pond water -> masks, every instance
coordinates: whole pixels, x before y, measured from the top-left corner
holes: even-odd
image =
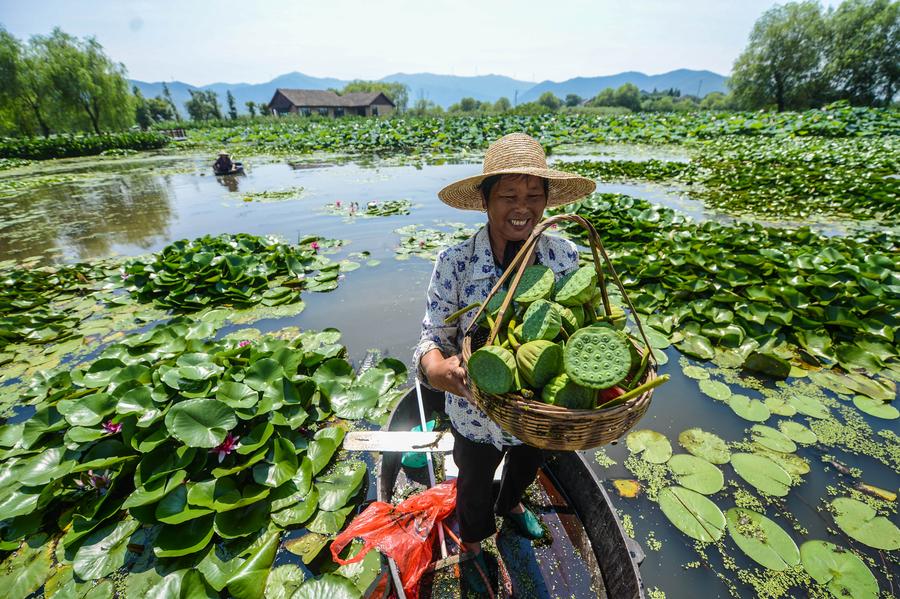
[[[117,255],[137,255],[159,250],[174,240],[224,233],[276,234],[291,242],[308,233],[349,241],[337,256],[366,251],[381,264],[350,271],[335,292],[303,294],[306,309],[297,316],[259,321],[251,325],[264,332],[292,325],[306,329],[339,328],[355,362],[371,348],[408,362],[419,333],[424,293],[433,264],[415,257],[404,261],[395,260],[399,226],[457,222],[475,226],[485,221],[482,213],[452,210],[437,199],[436,192],[447,183],[480,172],[480,164],[469,163],[422,166],[393,166],[319,162],[288,163],[270,160],[248,160],[246,176],[219,178],[211,176],[207,156],[157,156],[136,159],[55,161],[27,170],[28,176],[41,181],[19,192],[14,188],[25,179],[23,170],[0,173],[0,260],[38,256],[44,263],[86,261]],[[647,587],[660,587],[670,599],[695,597],[699,588],[708,597],[729,597],[727,588],[709,568],[684,569],[683,564],[698,559],[690,540],[675,529],[645,496],[630,500],[617,497],[610,481],[607,487],[621,512],[632,517],[636,537],[648,554],[641,572]],[[666,435],[678,453],[678,432],[698,426],[730,441],[743,439],[751,423],[737,417],[727,405],[700,394],[696,381],[683,375],[675,348],[664,350],[669,360],[659,371],[672,375],[672,380],[658,391],[639,428],[651,428]],[[827,530],[831,523],[816,510],[828,496],[825,486],[838,484],[838,473],[821,465],[824,449],[813,446],[797,450],[813,467],[801,486],[793,489],[785,506],[808,531],[805,535],[792,533],[798,545],[805,539],[824,539],[846,544]],[[598,191],[624,193],[673,208],[696,219],[728,219],[707,210],[681,190],[656,185],[600,184]],[[353,220],[323,212],[323,206],[337,201],[365,203],[409,199],[414,207],[409,215]],[[828,448],[827,452],[864,472],[865,482],[888,489],[897,489],[898,475],[876,459]],[[668,150],[655,157],[644,148],[603,151],[591,147],[592,155],[575,148],[570,155],[554,154],[554,160],[653,157],[684,160],[684,154]],[[629,454],[623,443],[605,449],[617,465],[595,466],[602,479],[634,478],[622,464]],[[296,190],[296,199],[244,201],[254,193]],[[865,416],[864,421],[874,430],[897,430],[893,422]],[[729,554],[743,568],[754,564],[732,546]],[[665,550],[647,548],[650,534]],[[710,562],[721,572],[721,561],[710,551]],[[790,531],[790,523],[770,511],[770,515]],[[748,586],[738,586],[740,593],[753,596]],[[727,500],[716,502],[724,509],[734,504]],[[878,576],[882,589],[888,588],[883,577]]]

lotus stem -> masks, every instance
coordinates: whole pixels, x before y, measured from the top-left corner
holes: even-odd
[[[668,374],[664,374],[633,389],[618,397],[614,401],[618,405],[642,394],[668,381],[670,377]],[[601,407],[612,407],[607,403]]]
[[[480,306],[481,306],[481,302],[475,302],[477,303],[470,304],[451,314],[445,318],[444,323],[449,325],[459,319],[462,315],[471,310]]]

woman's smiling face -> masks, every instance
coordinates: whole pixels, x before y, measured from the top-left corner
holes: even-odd
[[[531,233],[534,227],[541,219],[547,203],[544,180],[536,175],[503,175],[491,189],[486,208],[492,234],[505,241],[517,241],[526,239]]]

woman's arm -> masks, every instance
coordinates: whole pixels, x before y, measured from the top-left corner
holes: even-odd
[[[445,391],[471,399],[466,372],[462,365],[459,355],[454,355],[446,359],[439,349],[435,348],[422,356],[420,360],[421,368],[431,386],[439,390]]]

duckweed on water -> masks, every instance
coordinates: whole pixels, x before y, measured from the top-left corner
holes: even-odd
[[[617,462],[607,455],[605,448],[600,448],[595,452],[594,457],[596,463],[600,466],[604,468],[608,468],[612,466],[617,465]]]

